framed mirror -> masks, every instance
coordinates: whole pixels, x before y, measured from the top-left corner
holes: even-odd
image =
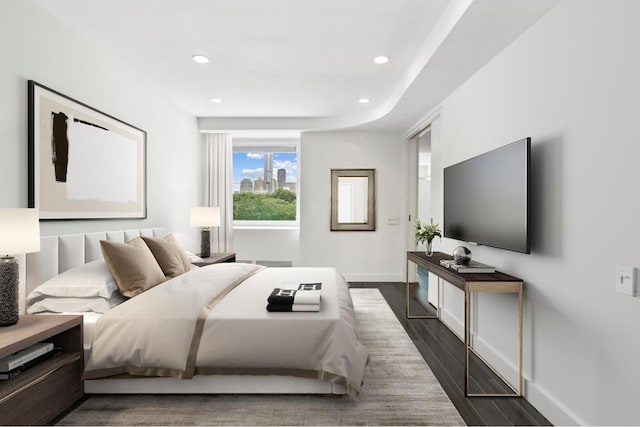
[[[375,231],[375,169],[331,169],[331,231]]]

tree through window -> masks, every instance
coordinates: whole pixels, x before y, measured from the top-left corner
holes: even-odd
[[[298,172],[296,147],[249,149],[241,147],[234,147],[233,160],[233,183],[234,187],[233,204],[233,221],[297,221],[297,196]]]

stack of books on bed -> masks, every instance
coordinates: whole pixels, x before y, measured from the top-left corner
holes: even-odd
[[[275,288],[268,298],[267,311],[272,312],[318,312],[320,309],[321,293],[321,283],[304,283],[299,285],[297,289],[281,288]]]
[[[0,380],[7,380],[15,377],[31,367],[36,365],[57,354],[60,353],[60,348],[54,348],[53,343],[37,343],[27,348],[0,359]]]

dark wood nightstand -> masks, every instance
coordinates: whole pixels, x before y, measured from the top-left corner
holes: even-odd
[[[51,342],[62,350],[61,354],[57,355],[22,372],[14,378],[0,381],[0,425],[41,425],[47,423],[71,407],[84,394],[82,376],[84,361],[82,343],[82,315],[26,315],[20,316],[18,324],[0,328],[0,359],[39,342]]]
[[[201,267],[213,264],[231,262],[236,262],[236,253],[211,253],[210,257],[204,258],[203,257],[201,262],[194,262],[191,264]]]

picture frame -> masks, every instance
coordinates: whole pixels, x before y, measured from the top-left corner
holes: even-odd
[[[136,127],[38,83],[32,80],[28,80],[28,199],[29,207],[40,209],[40,219],[53,220],[80,219],[115,219],[132,218],[143,219],[147,217],[146,194],[146,131]]]
[[[331,169],[331,180],[330,231],[376,231],[375,169]]]

